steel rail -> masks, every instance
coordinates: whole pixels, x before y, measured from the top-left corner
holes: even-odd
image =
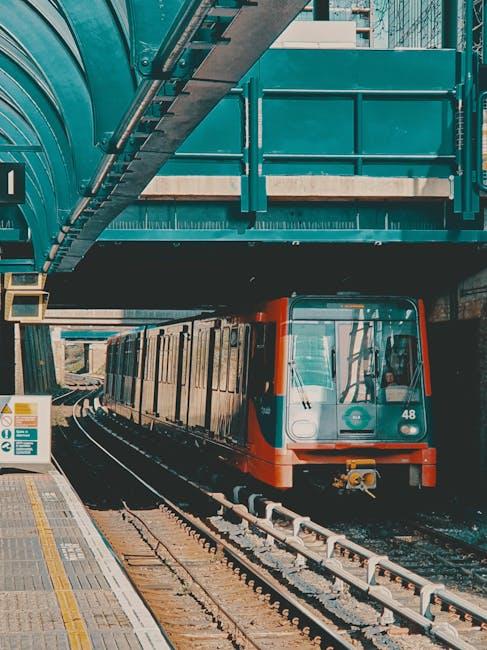
[[[222,625],[226,625],[232,629],[229,633],[233,641],[240,646],[240,639],[244,638],[246,642],[245,646],[258,650],[259,646],[254,643],[252,639],[234,617],[230,615],[206,587],[191,568],[175,554],[171,550],[168,544],[154,533],[146,522],[134,512],[129,509],[124,502],[124,510],[122,514],[127,520],[138,532],[154,553],[161,562],[165,562],[164,554],[159,550],[162,548],[176,566],[180,568],[185,576],[190,581],[193,590],[195,585],[203,593],[205,598],[210,600],[217,613]],[[143,533],[154,540],[152,545],[148,539],[143,537]]]
[[[77,388],[73,388],[75,389],[69,390],[55,397],[53,397],[52,402],[52,404],[65,398],[71,395],[77,391]]]
[[[482,547],[462,539],[456,536],[436,528],[432,525],[418,520],[415,520],[410,524],[419,531],[433,538],[436,538],[446,544],[458,547],[459,548],[468,553],[474,554],[482,560],[487,560],[487,548]]]
[[[154,457],[101,424],[92,411],[88,411],[88,416],[108,433],[201,493],[227,511],[233,513],[242,521],[265,534],[269,543],[278,542],[294,552],[360,592],[387,610],[418,627],[426,634],[458,650],[471,650],[475,647],[461,639],[457,630],[448,623],[435,624],[430,609],[431,604],[439,601],[450,609],[463,614],[469,619],[478,623],[481,629],[487,629],[487,611],[458,596],[441,584],[437,584],[366,548],[350,540],[344,535],[340,535],[273,501],[265,501],[265,517],[258,517],[251,512],[256,498],[263,495],[250,495],[249,506],[232,502],[221,493],[210,492]],[[413,588],[419,596],[418,612],[400,603],[385,586],[376,584],[376,573],[381,572],[401,581],[404,586]],[[367,567],[367,579],[363,580],[347,570],[337,558],[340,550],[353,554]],[[308,531],[327,543],[325,556],[307,547],[298,533]],[[144,485],[158,494],[149,484],[118,460],[86,431],[76,416],[73,407],[74,418],[77,425],[91,441],[127,470]],[[293,534],[280,530],[272,520],[276,516],[286,519],[293,525]]]
[[[328,635],[332,633],[331,639],[334,643],[338,643],[340,647],[352,650],[356,646],[345,640],[342,636],[324,628],[323,623],[314,613],[303,605],[301,601],[294,598],[289,593],[276,579],[260,570],[256,565],[252,563],[239,551],[201,521],[184,511],[164,496],[165,505],[159,508],[167,507],[189,526],[196,530],[217,548],[223,550],[228,556],[242,567],[250,574],[256,577],[258,581],[264,585],[268,591],[272,591],[274,595],[288,604],[301,616],[318,629]],[[133,513],[125,505],[125,509],[141,522],[161,545],[167,548],[165,543],[156,536],[137,514]]]
[[[73,419],[81,432],[105,454],[126,471],[180,517],[184,517],[188,524],[194,528],[198,528],[201,534],[207,537],[220,547],[237,562],[241,564],[259,580],[271,592],[275,592],[291,606],[309,626],[320,630],[324,637],[335,643],[337,647],[352,650],[356,647],[347,641],[339,634],[329,627],[297,598],[285,590],[270,576],[265,573],[258,567],[247,560],[235,549],[218,535],[210,530],[203,522],[199,521],[185,513],[160,492],[127,466],[90,435],[83,426],[76,413],[76,408],[88,396],[83,396],[72,407]],[[207,496],[212,494],[203,490],[196,483],[183,479]],[[179,478],[184,478],[172,470],[173,474]]]

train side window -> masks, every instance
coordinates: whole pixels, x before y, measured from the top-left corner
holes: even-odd
[[[167,379],[167,357],[168,339],[167,335],[162,336],[161,346],[162,348],[161,361],[160,363],[161,367],[160,371],[161,375],[161,382],[165,383]]]
[[[175,384],[177,380],[178,371],[179,353],[179,331],[173,335],[174,344],[173,342],[172,365],[172,383]]]
[[[157,346],[157,338],[153,337],[151,341],[151,352],[150,375],[150,379],[152,380],[156,380],[155,371],[156,370],[155,366]]]
[[[242,329],[241,336],[241,342],[239,348],[239,355],[237,383],[237,392],[245,395],[247,391],[248,373],[248,357],[249,351],[250,329],[249,325],[245,325]]]
[[[178,339],[176,334],[171,334],[171,351],[170,368],[169,372],[170,378],[170,383],[173,384],[175,383],[175,376],[177,364],[177,343]]]
[[[167,335],[166,359],[166,383],[171,383],[171,360],[173,344],[172,335]]]
[[[196,337],[195,346],[195,354],[196,356],[194,366],[194,376],[195,374],[194,383],[195,387],[199,389],[199,370],[201,351],[201,347],[200,343],[201,337],[201,333],[199,330]]]
[[[174,345],[173,344],[173,336],[168,334],[167,360],[167,383],[170,384],[172,380],[172,358]]]
[[[249,394],[253,397],[257,397],[273,392],[275,353],[275,323],[258,323],[254,325],[254,346],[250,371],[249,376]]]
[[[146,376],[148,380],[149,380],[151,376],[151,372],[152,348],[152,339],[150,338],[147,343],[147,349],[146,370]]]
[[[202,358],[201,370],[202,374],[200,383],[202,388],[207,388],[208,360],[209,338],[209,330],[206,330],[203,335],[202,339],[203,343]]]
[[[161,383],[162,379],[163,365],[163,345],[164,337],[159,333],[157,338],[156,351],[156,375],[155,379],[157,383]]]
[[[185,387],[187,380],[187,371],[189,343],[189,334],[185,331],[183,334],[183,338],[182,343],[183,347],[182,370],[181,385]]]
[[[221,330],[215,328],[214,333],[214,360],[213,365],[212,390],[218,390],[219,386],[220,367],[221,353]]]
[[[164,337],[164,360],[163,377],[162,379],[165,384],[167,384],[169,379],[169,356],[171,349],[171,338],[167,333]]]
[[[238,327],[233,327],[230,331],[229,365],[228,376],[228,388],[229,392],[235,392],[237,388],[238,378],[238,355],[239,349],[238,345],[239,341],[238,331]]]
[[[205,332],[201,330],[200,335],[200,352],[199,357],[198,380],[198,386],[203,389],[203,375],[204,355],[205,347],[204,342],[205,336]]]
[[[229,328],[225,327],[223,330],[221,351],[220,378],[220,391],[227,391],[228,381],[228,373],[229,351]]]
[[[203,337],[203,333],[201,330],[198,334],[198,351],[197,355],[196,378],[196,386],[201,389],[201,371],[203,351],[203,343],[202,341]]]
[[[146,338],[144,344],[145,349],[144,356],[144,361],[143,376],[145,380],[148,379],[149,354],[149,340],[150,339]]]
[[[138,335],[135,341],[134,352],[133,361],[132,376],[134,379],[137,375],[137,373],[139,362],[139,346],[140,338]]]
[[[170,384],[172,383],[173,366],[174,342],[174,338],[172,334],[170,334],[169,337],[168,353],[167,372],[167,383]]]
[[[154,377],[154,339],[152,338],[150,339],[149,348],[149,360],[148,377],[151,381]]]

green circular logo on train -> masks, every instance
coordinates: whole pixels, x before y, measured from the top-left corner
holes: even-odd
[[[357,406],[353,406],[346,411],[343,416],[343,420],[350,429],[362,429],[366,428],[369,423],[371,419],[370,413],[363,407]]]

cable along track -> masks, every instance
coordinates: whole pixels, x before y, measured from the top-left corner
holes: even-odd
[[[223,494],[210,492],[166,465],[108,427],[109,417],[103,422],[89,410],[88,422],[99,427],[103,433],[123,443],[131,453],[135,451],[147,461],[154,463],[206,497],[221,509],[222,515],[210,519],[213,530],[245,548],[247,556],[262,558],[274,550],[279,554],[284,552],[293,557],[294,570],[290,572],[289,565],[282,571],[281,582],[288,582],[289,575],[307,571],[332,580],[334,594],[352,594],[363,604],[368,604],[379,614],[375,624],[370,620],[366,636],[376,644],[378,635],[384,636],[384,632],[397,630],[396,619],[411,630],[442,644],[461,650],[487,647],[487,611],[439,584],[435,583],[348,539],[275,502],[264,500],[265,517],[258,517],[254,512],[257,498],[262,500],[262,495],[251,495],[248,506],[232,502]],[[112,454],[86,430],[75,413],[75,422],[90,440],[146,487],[157,493],[146,481]],[[260,539],[259,548],[252,549],[251,536]],[[226,516],[230,514],[233,520],[238,519],[238,524],[228,522]],[[389,640],[383,647],[391,647]]]

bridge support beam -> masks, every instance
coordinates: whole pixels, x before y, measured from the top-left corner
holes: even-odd
[[[458,27],[458,0],[442,0],[442,47],[448,49],[457,49]]]
[[[88,367],[87,372],[90,374],[96,374],[103,368],[105,363],[106,347],[106,342],[93,342],[88,344],[89,353],[88,358]]]
[[[313,19],[315,20],[328,21],[330,18],[330,5],[329,0],[314,0],[313,5]]]

